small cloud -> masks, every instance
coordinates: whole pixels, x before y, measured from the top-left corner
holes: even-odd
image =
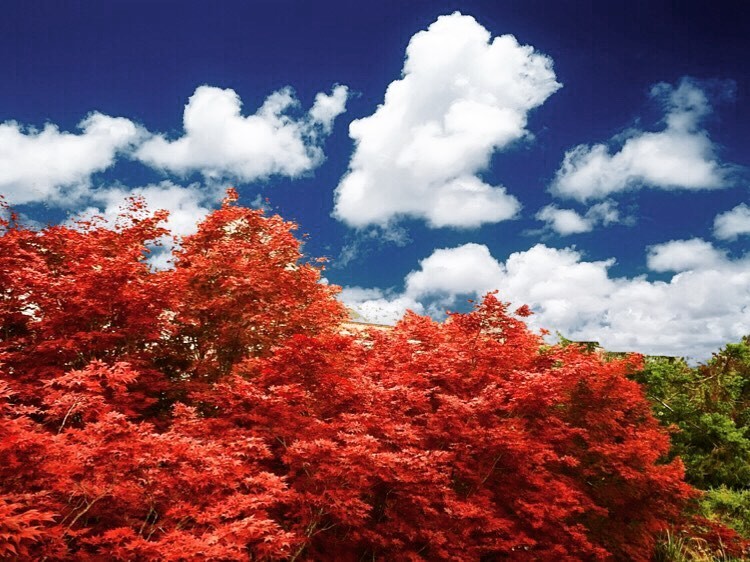
[[[267,214],[271,212],[272,208],[268,199],[264,199],[259,192],[251,202],[250,201],[250,206],[257,209],[261,209]]]
[[[611,194],[641,187],[652,187],[669,190],[681,189],[690,190],[723,188],[729,185],[729,167],[722,164],[716,156],[716,149],[705,130],[701,128],[702,121],[713,111],[705,91],[692,80],[685,78],[676,87],[663,83],[654,85],[650,95],[661,102],[665,110],[665,128],[658,132],[647,132],[635,129],[629,130],[624,139],[614,139],[609,144],[581,145],[567,151],[550,189],[554,195],[584,201],[606,197]],[[610,144],[623,144],[617,152],[610,153]]]
[[[381,248],[386,245],[394,245],[398,247],[402,247],[410,243],[411,239],[407,230],[399,225],[393,224],[384,227],[375,226],[368,229],[361,229],[353,231],[347,234],[339,255],[333,263],[334,268],[343,268],[355,260],[359,260],[363,258],[376,248]]]
[[[605,201],[589,208],[583,216],[573,209],[562,209],[553,204],[548,205],[540,210],[536,215],[536,219],[545,222],[547,228],[562,236],[589,232],[599,225],[607,226],[614,223],[621,222],[617,204],[612,201]]]
[[[356,259],[361,255],[361,244],[359,240],[354,240],[344,244],[341,249],[338,257],[333,261],[332,267],[337,268],[343,268]]]
[[[348,95],[348,88],[342,85],[338,85],[333,88],[331,95],[321,92],[316,95],[313,107],[309,111],[310,122],[320,125],[323,131],[328,135],[331,131],[336,117],[345,112]]]
[[[720,214],[715,217],[713,228],[714,237],[724,240],[733,240],[738,237],[750,234],[750,207],[743,203],[726,212]]]
[[[589,232],[593,229],[593,224],[574,210],[570,209],[559,209],[555,204],[550,204],[540,210],[536,215],[536,219],[547,223],[548,228],[563,236],[573,234]]]
[[[470,243],[454,248],[437,249],[428,257],[420,261],[420,269],[409,273],[405,280],[405,294],[415,300],[430,296],[444,297],[448,296],[452,302],[456,295],[467,294],[475,295],[491,291],[497,287],[497,281],[504,275],[504,267],[490,253],[488,248],[484,245]]]
[[[586,217],[598,224],[606,226],[622,221],[620,215],[616,202],[609,200],[594,205],[587,210]]]

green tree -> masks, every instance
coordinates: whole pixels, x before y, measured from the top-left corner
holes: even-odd
[[[686,467],[686,480],[705,492],[698,509],[707,519],[725,523],[747,538],[750,538],[750,337],[745,337],[740,343],[730,344],[718,352],[705,364],[692,368],[680,359],[646,357],[643,370],[634,377],[644,385],[656,416],[663,424],[672,429],[672,446],[669,458],[681,457]]]
[[[732,488],[750,488],[750,339],[745,338],[741,343],[727,345],[705,364],[692,369],[683,360],[663,358],[646,358],[644,370],[635,377],[645,385],[656,415],[663,424],[674,428],[672,455],[681,457],[685,463],[688,481],[700,488],[706,489],[723,485]]]

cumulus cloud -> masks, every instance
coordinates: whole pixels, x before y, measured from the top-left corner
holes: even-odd
[[[388,85],[384,101],[371,116],[351,122],[349,133],[356,146],[348,170],[336,189],[334,216],[351,226],[360,228],[372,224],[385,226],[404,216],[422,218],[432,227],[472,227],[514,218],[520,208],[520,203],[501,186],[491,186],[477,176],[488,164],[494,152],[530,134],[526,129],[528,112],[541,104],[561,86],[556,81],[551,59],[527,46],[521,46],[511,34],[495,37],[471,17],[455,13],[438,18],[428,29],[413,36],[408,44],[402,77]]]
[[[606,226],[620,221],[620,216],[616,204],[611,201],[606,201],[589,207],[584,216],[571,209],[562,209],[553,204],[547,205],[536,214],[536,219],[546,223],[547,228],[562,236],[590,232],[600,224]]]
[[[199,172],[209,179],[229,178],[246,182],[278,175],[296,177],[317,167],[324,159],[320,143],[331,130],[335,118],[345,110],[347,86],[335,86],[330,94],[318,93],[313,106],[307,113],[295,119],[289,113],[300,106],[291,89],[287,88],[272,93],[254,115],[242,116],[242,102],[235,90],[204,86],[197,88],[185,107],[183,118],[184,135],[176,140],[169,140],[163,135],[156,136],[143,143],[136,152],[137,158],[152,167],[181,175]]]
[[[117,155],[131,148],[146,133],[127,118],[117,118],[94,112],[79,123],[80,134],[61,131],[53,124],[47,124],[40,131],[11,121],[0,124],[0,191],[11,205],[38,202],[69,205],[77,200],[89,187],[92,174],[105,170],[114,164]]]
[[[650,281],[644,276],[629,278],[612,276],[609,271],[615,260],[585,261],[581,253],[572,248],[556,249],[539,244],[526,251],[513,253],[503,262],[493,258],[486,246],[474,244],[439,250],[420,262],[419,268],[407,275],[403,293],[378,294],[371,300],[365,291],[349,304],[367,319],[371,301],[390,310],[391,318],[416,304],[428,312],[436,313],[435,296],[440,307],[450,306],[466,295],[478,297],[493,289],[499,290],[499,297],[516,305],[528,304],[536,314],[529,319],[533,327],[558,330],[568,338],[581,341],[599,341],[605,348],[615,351],[636,351],[649,354],[674,355],[703,359],[727,342],[736,341],[750,332],[750,257],[732,260],[703,240],[673,241],[649,249],[648,265],[659,271],[677,271],[669,281]],[[698,249],[699,258],[691,261],[686,251]]]
[[[546,222],[548,227],[561,235],[567,235],[588,232],[593,229],[593,224],[574,210],[570,209],[562,209],[553,204],[550,204],[541,209],[536,215],[536,219],[542,221]]]
[[[431,255],[420,262],[420,269],[408,274],[405,281],[406,295],[418,299],[430,296],[453,297],[454,295],[483,293],[494,289],[498,278],[502,273],[502,267],[491,255],[487,246],[473,243],[469,243],[455,248],[435,250]]]
[[[0,193],[13,205],[38,202],[73,207],[89,197],[96,197],[91,182],[92,175],[110,168],[120,155],[134,156],[152,167],[182,175],[199,170],[207,179],[229,178],[248,182],[275,174],[298,176],[318,166],[324,160],[321,143],[331,132],[334,121],[345,109],[348,92],[346,86],[335,86],[330,94],[318,93],[310,110],[296,118],[289,115],[300,106],[291,89],[284,89],[271,94],[255,114],[245,117],[241,115],[241,101],[233,90],[202,86],[197,89],[185,107],[184,118],[185,136],[171,142],[162,135],[152,135],[128,119],[93,112],[78,124],[81,133],[62,132],[55,124],[47,124],[40,130],[10,121],[0,124]]]
[[[695,238],[687,240],[676,240],[653,246],[648,249],[647,262],[648,269],[658,272],[679,272],[697,269],[706,269],[720,266],[726,261],[726,253],[716,249],[712,244],[699,238]]]
[[[715,217],[713,228],[714,236],[720,239],[729,240],[733,240],[740,236],[750,234],[750,207],[743,203],[726,212],[720,214]]]
[[[649,132],[633,129],[607,143],[577,146],[567,152],[551,186],[552,194],[584,201],[606,197],[611,194],[641,187],[652,187],[670,190],[679,189],[695,190],[720,188],[728,185],[727,168],[718,161],[715,147],[701,123],[712,111],[707,95],[695,82],[685,77],[676,88],[663,82],[651,88],[651,97],[660,101],[665,110],[664,129],[658,132]],[[622,144],[617,152],[611,153],[612,145]]]

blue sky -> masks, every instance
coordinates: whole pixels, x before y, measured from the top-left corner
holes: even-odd
[[[226,185],[238,186],[243,204],[268,206],[310,234],[306,253],[331,257],[326,279],[345,288],[341,298],[370,321],[393,322],[407,307],[439,318],[445,309],[465,310],[466,300],[493,289],[514,304],[528,303],[536,313],[531,322],[575,339],[598,340],[611,349],[705,358],[721,345],[750,332],[750,214],[748,191],[750,104],[750,9],[742,2],[430,1],[333,2],[267,1],[199,3],[186,1],[24,2],[4,2],[0,30],[0,192],[32,223],[55,223],[92,212],[112,217],[126,195],[141,194],[153,205],[173,210],[172,229],[183,235],[218,201]]]

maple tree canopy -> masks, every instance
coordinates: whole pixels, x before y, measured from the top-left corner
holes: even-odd
[[[513,312],[492,294],[468,314],[454,314],[444,323],[410,313],[391,331],[348,335],[340,329],[347,312],[335,299],[337,288],[320,283],[320,266],[303,261],[293,224],[238,205],[232,191],[221,208],[207,217],[196,234],[181,241],[172,269],[154,272],[147,262],[147,247],[164,235],[162,212],[151,214],[135,199],[113,228],[98,221],[34,231],[21,227],[13,217],[0,223],[0,555],[26,560],[582,560],[649,560],[657,534],[676,519],[693,492],[684,482],[681,461],[663,462],[670,442],[653,417],[638,385],[625,377],[639,362],[638,357],[609,361],[574,346],[548,346],[523,323],[526,307]]]

